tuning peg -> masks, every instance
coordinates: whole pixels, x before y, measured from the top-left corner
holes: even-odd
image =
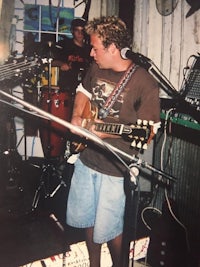
[[[146,150],[147,149],[147,145],[146,142],[143,146],[143,149]]]
[[[143,120],[143,125],[146,125],[144,126],[148,125],[148,121],[147,120]]]
[[[142,144],[143,143],[139,142],[138,141],[137,148],[142,148]]]
[[[149,126],[150,124],[151,126],[154,125],[154,121],[150,120],[149,122]]]
[[[131,144],[132,147],[136,147],[136,141],[134,139],[133,142]]]

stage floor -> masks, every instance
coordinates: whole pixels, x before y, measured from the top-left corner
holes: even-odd
[[[42,260],[53,262],[54,265],[45,265],[54,267],[57,262],[60,266],[64,266],[60,254],[78,249],[80,252],[80,246],[85,249],[83,230],[69,227],[65,224],[67,198],[71,177],[73,170],[73,165],[65,164],[60,164],[55,168],[45,163],[43,159],[32,159],[28,161],[20,161],[14,162],[18,169],[13,169],[5,158],[0,158],[0,252],[0,266],[4,267],[35,266],[45,264]],[[166,250],[165,261],[173,262],[178,250],[176,247],[176,251]],[[148,231],[144,230],[144,225],[138,220],[138,239],[147,236]],[[153,253],[151,258],[159,260],[160,250],[158,247]],[[52,219],[52,215],[57,218],[62,227],[59,227],[57,223]],[[79,266],[88,266],[88,258],[82,260],[83,265]],[[39,192],[39,202],[35,201],[36,192]],[[50,173],[50,178],[46,173],[47,168]],[[194,263],[190,266],[195,267],[199,266]],[[110,267],[111,265],[108,260],[109,265],[104,267]],[[66,265],[73,267],[78,265]],[[82,257],[78,257],[79,262]],[[171,266],[166,264],[167,267],[173,267]],[[168,241],[168,232],[166,237]]]
[[[84,240],[83,230],[72,228],[66,225],[65,220],[66,204],[69,185],[69,179],[71,170],[68,165],[66,171],[66,176],[63,176],[62,181],[55,175],[50,182],[45,179],[45,186],[46,194],[43,187],[39,190],[40,194],[40,198],[37,205],[33,201],[36,191],[41,183],[41,179],[44,169],[27,161],[20,162],[17,171],[15,170],[16,177],[8,171],[8,167],[7,160],[1,159],[0,166],[0,254],[0,266],[7,267],[15,267],[24,265],[45,258],[62,253],[64,251],[68,251],[70,245]],[[60,229],[54,220],[49,216],[53,213],[65,230]],[[49,195],[61,184],[61,185],[51,198]],[[12,176],[14,181],[10,181]],[[33,209],[33,203],[36,205]]]

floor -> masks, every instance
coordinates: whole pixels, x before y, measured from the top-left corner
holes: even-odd
[[[84,240],[83,232],[78,229],[71,228],[65,224],[65,220],[66,202],[69,185],[71,169],[71,165],[52,163],[48,164],[42,159],[33,159],[30,161],[20,161],[15,155],[13,160],[15,164],[14,169],[7,156],[2,156],[1,160],[0,182],[1,180],[0,199],[0,266],[5,267],[15,267],[24,265],[54,255],[60,254],[64,251],[68,251],[70,245],[78,242]],[[60,174],[60,169],[66,168],[66,177]],[[34,200],[35,192],[38,192],[39,199],[38,203]],[[49,173],[51,176],[52,181],[49,181]],[[61,227],[57,226],[59,221]],[[57,187],[58,191],[54,192]]]
[[[73,172],[73,165],[68,164],[64,161],[60,161],[56,159],[46,161],[42,158],[31,158],[27,161],[22,161],[19,155],[11,152],[9,155],[1,154],[0,159],[0,256],[0,267],[17,267],[56,255],[69,250],[71,244],[75,244],[84,240],[84,235],[82,230],[69,227],[65,222],[66,202],[71,176]],[[166,243],[172,237],[173,242],[179,240],[180,242],[175,244],[171,249],[166,248],[164,258],[165,266],[170,267],[185,266],[181,263],[187,260],[184,256],[185,247],[179,245],[184,243],[179,238],[177,229],[165,218],[155,223],[155,231],[152,237],[155,241],[151,246],[149,252],[149,260],[153,263],[152,267],[160,266],[160,254],[162,250],[158,243],[165,237]],[[138,237],[146,236],[147,233],[140,222],[138,224]],[[178,261],[178,265],[172,265],[176,257]],[[199,267],[194,261],[192,267]],[[151,218],[153,223],[155,218]]]

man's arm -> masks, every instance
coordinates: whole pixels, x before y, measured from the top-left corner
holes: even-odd
[[[67,70],[71,69],[71,64],[70,63],[66,63],[59,60],[53,60],[52,63],[52,67],[58,67],[63,71],[69,71]]]
[[[75,98],[73,110],[71,122],[74,125],[78,126],[82,126],[82,122],[84,118],[83,117],[84,110],[87,103],[88,103],[89,99],[85,94],[81,92],[77,92]]]

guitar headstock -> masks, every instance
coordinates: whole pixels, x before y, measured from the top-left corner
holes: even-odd
[[[131,145],[131,147],[135,147],[134,148],[146,150],[148,146],[148,145],[153,138],[154,136],[154,130],[153,132],[154,122],[152,121],[150,121],[138,119],[136,124],[130,126],[132,130],[131,134],[128,135],[128,138],[132,140]]]
[[[17,85],[23,83],[23,81],[27,81],[27,80],[37,76],[41,73],[40,68],[41,63],[40,59],[36,56],[32,57],[28,57],[24,56],[22,57],[10,57],[4,64],[0,66],[0,79],[1,85],[4,85],[4,83],[8,84],[9,83]]]

